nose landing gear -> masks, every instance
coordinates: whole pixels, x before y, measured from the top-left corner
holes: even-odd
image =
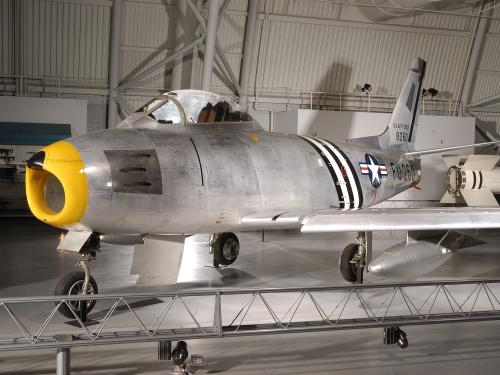
[[[90,271],[88,265],[89,259],[78,261],[78,265],[84,270],[70,272],[60,279],[55,288],[54,295],[92,295],[98,293],[98,287],[94,278],[90,275]],[[95,307],[96,301],[94,300],[83,301],[73,300],[61,305],[58,311],[64,316],[68,318],[73,318],[75,317],[74,313],[81,317],[82,311],[85,311],[85,315]],[[82,304],[86,302],[86,307],[84,310]]]
[[[91,276],[90,271],[89,264],[91,260],[95,259],[96,253],[100,247],[99,235],[94,232],[80,251],[81,259],[77,262],[81,270],[71,272],[63,276],[57,283],[53,294],[57,296],[64,295],[91,295],[98,294],[98,287],[95,279]],[[64,316],[68,318],[75,318],[75,314],[81,318],[84,322],[87,320],[86,315],[96,306],[96,300],[89,300],[85,301],[73,300],[60,305],[58,311]]]
[[[227,232],[229,233],[215,233],[211,235],[209,243],[210,247],[210,251],[213,255],[213,264],[216,269],[221,265],[229,265],[235,262],[239,254],[239,247],[240,249],[239,241],[236,234]]]

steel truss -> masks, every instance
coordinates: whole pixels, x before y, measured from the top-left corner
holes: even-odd
[[[500,280],[466,280],[462,281],[433,281],[391,284],[373,284],[304,288],[252,289],[222,289],[179,292],[112,295],[8,298],[0,299],[0,350],[43,348],[64,348],[87,345],[125,343],[250,335],[386,327],[491,320],[500,320]],[[57,312],[61,306],[84,300],[97,302],[96,310],[89,314],[87,322],[82,321],[78,313],[74,313],[74,320],[68,321]]]

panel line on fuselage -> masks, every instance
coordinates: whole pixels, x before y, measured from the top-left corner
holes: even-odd
[[[191,137],[189,138],[195,150],[199,164],[200,168],[201,180],[201,185],[204,186],[203,165],[202,167],[202,165],[199,153],[194,141]]]
[[[354,208],[358,208],[362,207],[363,203],[363,193],[359,179],[359,178],[353,165],[345,153],[337,146],[331,142],[327,140],[323,140],[323,142],[331,146],[333,150],[337,152],[338,156],[341,161],[343,165],[347,175],[350,181],[350,186],[352,187],[354,198]]]
[[[345,197],[348,199],[348,194],[346,189],[345,184],[340,184],[339,176],[342,178],[340,171],[330,154],[325,147],[320,144],[315,140],[309,137],[301,136],[297,136],[312,146],[320,156],[328,169],[332,178],[338,196],[339,204],[340,209],[346,207]],[[350,206],[350,202],[347,202],[348,207]]]

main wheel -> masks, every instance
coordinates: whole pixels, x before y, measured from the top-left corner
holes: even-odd
[[[85,272],[81,271],[76,271],[69,273],[60,279],[55,288],[54,295],[58,296],[63,295],[77,295],[82,294],[85,277]],[[78,317],[80,309],[80,304],[85,301],[81,301],[73,300],[63,304],[59,307],[58,311],[67,318],[74,318],[73,310]],[[91,275],[89,284],[87,289],[86,294],[98,294],[98,288],[95,280]],[[87,314],[94,308],[96,301],[94,300],[87,300]]]
[[[342,251],[339,260],[339,265],[342,277],[349,282],[357,282],[357,269],[356,264],[351,262],[356,254],[358,250],[358,244],[352,243],[346,246]]]
[[[237,237],[234,233],[220,233],[213,245],[214,255],[214,264],[229,265],[233,263],[237,258],[239,254],[239,241]]]

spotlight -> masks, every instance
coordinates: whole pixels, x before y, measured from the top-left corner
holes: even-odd
[[[363,87],[362,86],[361,91],[367,93],[371,92],[373,88],[372,87],[369,83],[365,83]]]
[[[384,330],[384,334],[383,341],[385,345],[391,345],[396,344],[402,349],[404,349],[408,347],[408,343],[407,334],[403,330],[398,327],[385,327]]]
[[[430,88],[427,90],[431,98],[435,97],[438,93],[439,91],[437,89],[433,88]]]
[[[175,365],[178,366],[183,366],[188,357],[187,343],[184,341],[179,341],[175,347],[172,351],[171,356],[172,354],[172,359]]]

